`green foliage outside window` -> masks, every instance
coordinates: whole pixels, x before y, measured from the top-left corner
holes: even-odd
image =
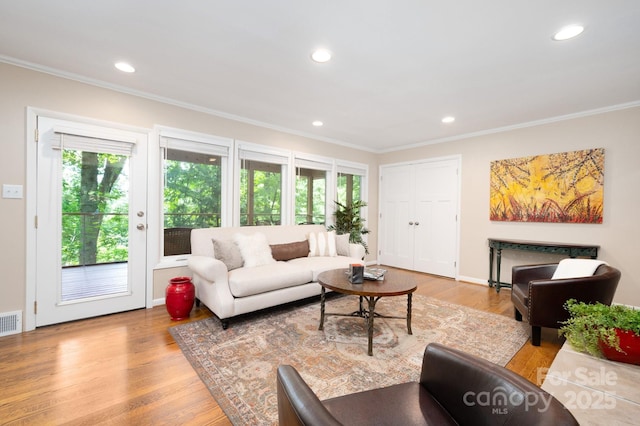
[[[240,223],[242,226],[263,225],[277,225],[281,223],[281,201],[282,179],[281,166],[276,164],[265,163],[254,161],[243,161],[243,164],[240,175]]]
[[[190,153],[173,150],[168,150],[164,173],[165,182],[164,189],[164,228],[195,228],[220,227],[221,201],[221,158],[204,154]]]
[[[296,176],[295,207],[295,223],[300,224],[324,224],[326,221],[325,215],[326,207],[326,172],[322,171],[307,169],[298,169]]]
[[[124,156],[67,150],[63,150],[62,191],[62,266],[73,266],[126,261],[128,257],[128,158]]]

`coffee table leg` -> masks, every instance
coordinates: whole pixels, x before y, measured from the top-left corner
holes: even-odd
[[[377,300],[374,296],[367,297],[368,303],[368,316],[367,320],[368,326],[368,355],[371,356],[373,355],[372,346],[373,335],[374,325],[375,307]]]
[[[412,336],[411,322],[412,302],[412,293],[410,293],[406,296],[408,297],[407,306],[407,324],[408,334]]]
[[[325,289],[323,285],[321,288],[321,314],[320,321],[319,330],[323,330],[324,321],[325,313]]]

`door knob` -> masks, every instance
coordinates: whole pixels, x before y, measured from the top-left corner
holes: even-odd
[[[415,225],[418,226],[419,224],[419,222],[415,222]]]
[[[137,225],[137,229],[140,230],[144,230],[146,228],[144,224],[141,223]]]
[[[409,224],[410,226],[414,225],[414,222],[410,221]]]

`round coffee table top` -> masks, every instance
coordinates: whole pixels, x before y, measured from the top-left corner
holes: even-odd
[[[340,293],[363,296],[394,296],[408,294],[413,292],[418,288],[413,275],[402,271],[388,270],[385,274],[384,280],[365,280],[360,284],[353,284],[349,281],[346,273],[347,268],[326,271],[319,274],[318,279],[319,284],[326,288]]]

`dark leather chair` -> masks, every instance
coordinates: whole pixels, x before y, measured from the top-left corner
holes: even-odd
[[[539,346],[541,339],[541,327],[560,328],[562,322],[569,318],[569,314],[564,307],[565,302],[572,298],[580,302],[591,303],[599,302],[608,305],[612,302],[621,274],[618,269],[604,264],[599,266],[592,276],[577,278],[551,279],[559,264],[550,264],[513,266],[512,271],[512,286],[511,299],[514,305],[515,319],[519,321],[524,317],[532,328],[531,341],[533,346]]]
[[[320,401],[292,366],[282,365],[277,368],[277,391],[279,422],[281,426],[302,425],[437,425],[515,425],[519,426],[536,425],[577,425],[575,418],[557,399],[517,374],[490,362],[432,342],[425,350],[419,382],[410,382]]]

